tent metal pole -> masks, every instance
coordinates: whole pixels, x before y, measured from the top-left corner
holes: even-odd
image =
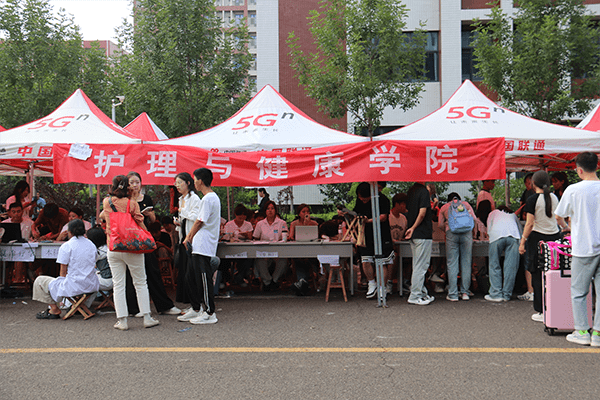
[[[510,208],[510,172],[506,172],[505,189],[505,205]]]
[[[100,199],[100,186],[98,183],[96,186],[96,224],[98,224],[100,223],[99,218],[101,202]]]
[[[371,182],[370,184],[373,227],[374,249],[374,255],[377,284],[377,291],[378,307],[387,307],[385,292],[384,294],[385,286],[382,259],[382,249],[381,226],[379,200],[379,194],[377,182]]]

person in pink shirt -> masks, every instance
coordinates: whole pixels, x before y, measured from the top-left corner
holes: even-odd
[[[287,230],[287,223],[278,217],[277,207],[274,201],[269,200],[266,205],[266,218],[257,223],[253,235],[254,239],[260,241],[268,241],[273,242],[282,241],[282,232]],[[275,261],[275,268],[271,276],[269,268],[272,259],[257,259],[255,265],[263,284],[263,290],[268,291],[279,288],[279,279],[285,274],[287,267],[287,259],[276,258]]]

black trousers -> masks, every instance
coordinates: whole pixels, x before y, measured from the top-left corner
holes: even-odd
[[[528,267],[532,277],[532,286],[534,290],[534,297],[533,306],[535,311],[539,313],[543,312],[543,306],[542,299],[543,295],[542,280],[542,271],[538,266],[539,244],[538,246],[539,241],[554,241],[560,239],[560,233],[550,235],[542,234],[536,231],[532,231],[527,241],[527,244],[529,252],[529,263]]]
[[[214,300],[213,275],[215,271],[211,268],[210,261],[211,257],[197,254],[192,254],[191,258],[191,262],[188,266],[186,281],[188,289],[188,294],[192,308],[198,312],[203,304],[208,315],[212,315],[215,310]]]
[[[187,277],[188,266],[191,262],[191,253],[189,254],[183,244],[179,244],[176,249],[175,262],[174,261],[175,266],[178,270],[177,280],[176,297],[176,301],[181,303],[190,304],[190,299],[187,290],[187,285],[186,281]]]
[[[147,283],[150,297],[158,313],[166,311],[174,307],[174,303],[167,295],[160,272],[158,261],[154,253],[146,253],[144,256],[145,267],[147,278]],[[127,268],[126,277],[126,294],[128,309],[130,314],[137,314],[139,310],[136,293],[129,270]]]

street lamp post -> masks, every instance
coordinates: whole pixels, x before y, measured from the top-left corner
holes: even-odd
[[[116,96],[116,99],[120,102],[116,103],[115,104],[115,99],[113,99],[111,100],[112,104],[112,118],[113,122],[116,122],[116,107],[122,105],[125,97],[123,96]]]

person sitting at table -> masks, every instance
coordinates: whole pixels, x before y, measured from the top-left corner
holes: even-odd
[[[32,232],[33,237],[37,240],[55,240],[58,236],[64,225],[66,225],[69,221],[69,213],[63,208],[59,208],[57,204],[53,203],[47,203],[42,210],[34,222]]]
[[[472,255],[473,235],[472,231],[476,217],[471,205],[465,201],[462,201],[458,193],[454,192],[448,195],[448,201],[440,210],[438,217],[438,228],[445,230],[446,254],[447,263],[448,281],[449,285],[447,299],[448,301],[469,300],[470,287],[471,281]],[[470,230],[463,232],[453,232],[450,227],[449,218],[452,217],[451,212],[464,212],[465,209],[472,218]],[[459,268],[460,266],[461,284],[460,292],[457,285]]]
[[[99,281],[95,272],[96,246],[84,236],[85,232],[83,221],[77,219],[69,222],[68,229],[69,240],[60,246],[56,262],[60,265],[60,276],[56,278],[42,275],[36,278],[34,282],[32,299],[44,303],[49,304],[49,308],[37,314],[36,319],[59,319],[61,311],[57,304],[61,302],[63,297],[95,292],[99,290]]]
[[[73,207],[68,214],[69,221],[76,219],[83,220],[86,231],[92,228],[91,223],[83,219],[83,211],[77,207]],[[62,241],[66,240],[67,236],[67,224],[62,229],[56,240],[58,241]]]
[[[297,278],[297,281],[291,286],[297,296],[307,295],[309,290],[309,286],[307,282],[313,270],[313,268],[316,264],[316,260],[302,258],[294,260]],[[294,241],[296,240],[296,227],[301,226],[318,226],[317,222],[311,219],[310,214],[310,207],[306,204],[302,203],[297,210],[297,217],[290,225],[289,240]]]
[[[266,205],[266,218],[257,223],[253,233],[253,238],[259,241],[277,242],[282,240],[282,232],[287,229],[287,223],[278,217],[277,207],[274,201],[269,200]],[[279,280],[285,273],[287,269],[287,260],[282,258],[272,259],[263,259],[255,260],[255,264],[258,274],[262,281],[264,291],[270,291],[278,288],[280,283]],[[273,274],[270,273],[269,267],[274,261],[275,267]]]
[[[490,285],[489,294],[484,295],[484,299],[491,302],[498,302],[509,301],[511,298],[519,264],[519,241],[521,237],[521,226],[515,213],[514,215],[509,208],[503,205],[489,214],[487,222],[487,232],[489,236],[489,281]],[[504,256],[504,262],[502,267],[500,263],[502,253]]]
[[[169,235],[171,244],[171,250],[175,255],[176,247],[179,243],[179,235],[177,231],[172,216],[163,216],[161,219],[162,228],[161,231]]]
[[[252,224],[247,219],[248,209],[242,204],[238,204],[234,210],[234,219],[226,223],[224,229],[224,234],[223,241],[237,242],[245,240],[251,240],[253,232]],[[240,259],[235,261],[237,272],[237,274],[234,274],[232,262],[226,260],[222,262],[222,269],[230,272],[234,282],[243,286],[248,286],[244,279],[248,278],[253,262],[251,259]]]
[[[28,241],[31,237],[33,221],[26,215],[24,215],[22,205],[18,202],[14,202],[9,205],[8,214],[9,218],[1,222],[4,223],[20,223],[22,240]],[[31,265],[31,263],[26,263],[18,261],[14,263],[12,282],[14,284],[24,284],[26,281],[27,265]]]
[[[155,241],[157,247],[154,253],[157,258],[173,258],[173,253],[171,249],[171,239],[169,234],[162,231],[162,225],[158,220],[148,225],[148,230],[152,235]]]

